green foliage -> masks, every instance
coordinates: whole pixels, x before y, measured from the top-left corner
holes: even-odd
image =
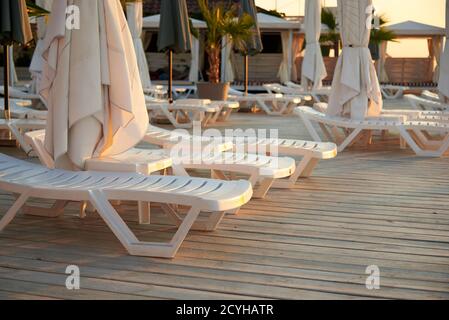
[[[339,43],[340,39],[340,35],[338,29],[338,25],[336,17],[330,9],[323,8],[322,13],[322,23],[328,27],[329,31],[327,34],[322,34],[320,41],[322,44],[326,44],[334,47]],[[371,32],[371,43],[379,44],[384,41],[395,41],[396,36],[395,33],[389,30],[384,26],[389,22],[383,14],[374,18],[379,20],[379,28],[373,28]]]
[[[32,17],[41,17],[50,14],[50,12],[39,6],[34,3],[36,2],[29,0],[26,1],[29,16]]]
[[[371,36],[370,40],[372,43],[379,44],[382,42],[387,41],[395,42],[396,34],[392,31],[385,27],[385,25],[389,22],[383,14],[375,18],[378,19],[379,23],[379,28],[373,28],[371,32]]]
[[[226,5],[222,3],[209,4],[208,0],[198,0],[198,4],[201,12],[201,19],[205,21],[207,27],[205,31],[205,49],[208,55],[209,65],[209,70],[207,73],[209,76],[209,81],[215,83],[219,83],[220,63],[220,56],[222,48],[226,44],[222,39],[228,39],[234,46],[238,50],[242,52],[246,51],[246,46],[245,42],[251,37],[253,28],[255,23],[250,15],[246,14],[239,17],[238,12],[238,7],[235,5]]]
[[[322,51],[324,56],[328,56],[330,51],[331,47],[335,49],[336,54],[338,55],[339,44],[340,40],[340,34],[338,29],[338,25],[336,17],[331,10],[326,8],[322,9],[321,19],[322,23],[328,27],[328,32],[321,34],[320,38],[320,42],[322,45]]]
[[[208,0],[198,0],[198,4],[200,9],[203,20],[205,21],[207,26],[206,33],[206,47],[213,48],[222,46],[222,40],[226,35],[232,41],[236,48],[243,49],[244,43],[251,35],[251,30],[254,25],[254,21],[250,16],[246,14],[239,18],[237,13],[238,9],[236,5],[227,6],[223,3],[217,3],[213,5],[209,5]]]
[[[336,17],[330,9],[324,8],[322,10],[321,18],[322,24],[324,24],[328,27],[330,31],[332,31],[336,32],[337,30],[337,21]]]

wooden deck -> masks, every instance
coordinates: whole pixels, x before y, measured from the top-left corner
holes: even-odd
[[[72,205],[65,216],[57,219],[46,219],[20,216],[0,234],[0,298],[111,299],[344,299],[368,298],[419,299],[449,299],[449,159],[428,159],[418,158],[394,145],[344,152],[336,160],[321,162],[313,177],[297,185],[294,190],[273,190],[265,200],[253,200],[236,216],[227,216],[218,231],[211,233],[191,232],[174,261],[129,256],[99,217],[94,215],[81,221],[76,215],[78,206]],[[232,118],[233,126],[281,128],[280,135],[295,138],[308,138],[297,118],[275,118],[257,115],[237,115]],[[142,240],[164,239],[172,230],[166,218],[154,208],[155,226],[138,226],[135,204],[127,203],[121,206],[121,212]],[[65,287],[67,265],[78,265],[81,270],[81,290],[69,291]],[[380,267],[381,290],[367,290],[365,270],[370,264]],[[12,202],[12,196],[0,192],[0,216]],[[4,149],[0,151],[18,155],[16,151]]]

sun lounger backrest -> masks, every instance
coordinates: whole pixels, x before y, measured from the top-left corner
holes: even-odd
[[[30,144],[37,155],[42,164],[49,168],[55,168],[55,164],[52,157],[47,151],[45,148],[44,144],[45,138],[45,130],[39,130],[35,131],[32,131],[25,134],[25,140]]]

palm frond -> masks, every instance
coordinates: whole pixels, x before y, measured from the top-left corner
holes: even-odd
[[[28,15],[31,17],[41,17],[50,14],[50,12],[39,6],[34,3],[33,1],[27,0],[26,2],[28,11]]]
[[[215,3],[211,6],[207,0],[198,0],[198,4],[201,14],[201,19],[206,22],[207,27],[205,31],[205,43],[206,51],[209,55],[209,59],[210,69],[208,73],[212,82],[219,82],[219,70],[220,58],[219,54],[226,43],[222,40],[227,38],[240,51],[245,51],[246,41],[252,36],[252,29],[255,23],[251,16],[247,14],[238,17],[238,6],[234,4],[232,5],[227,5],[224,3]]]

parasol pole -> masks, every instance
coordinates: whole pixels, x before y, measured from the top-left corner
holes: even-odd
[[[168,89],[168,97],[170,105],[172,102],[173,104],[173,93],[172,89],[173,81],[173,50],[170,49],[169,52],[169,70]]]
[[[244,88],[245,96],[249,95],[248,94],[249,78],[249,60],[248,55],[245,55],[244,58],[244,72],[245,76],[244,83]]]

